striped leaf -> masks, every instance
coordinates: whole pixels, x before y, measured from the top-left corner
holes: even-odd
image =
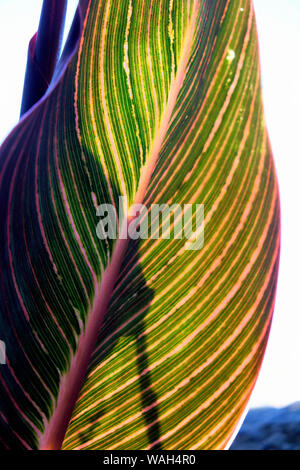
[[[1,147],[1,171],[1,324],[0,337],[6,347],[6,364],[0,366],[0,446],[4,448],[125,449],[225,449],[236,428],[254,386],[266,346],[274,304],[279,255],[280,225],[278,189],[262,108],[257,38],[253,8],[249,0],[150,0],[94,1],[80,0],[81,29],[79,42],[75,44],[78,21],[46,95],[26,114]],[[109,202],[119,211],[119,196],[127,197],[128,205],[144,203],[149,211],[153,204],[205,204],[205,244],[200,250],[189,250],[185,239],[163,237],[165,214],[161,220],[159,238],[102,240],[97,235],[97,206]],[[125,230],[135,220],[129,216]],[[177,229],[177,218],[172,219],[172,227]]]
[[[60,48],[60,44],[63,32],[67,1],[61,0],[58,3],[51,0],[44,0],[41,15],[38,32],[33,37],[29,44],[28,55],[23,94],[21,109],[21,116],[27,111],[43,96],[47,89],[52,78]]]

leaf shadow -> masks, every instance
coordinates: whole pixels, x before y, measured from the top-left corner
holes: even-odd
[[[161,449],[161,432],[157,396],[153,387],[148,353],[147,348],[146,325],[145,318],[149,309],[144,307],[150,305],[154,297],[153,290],[149,288],[143,275],[142,268],[139,261],[139,240],[130,240],[128,248],[120,270],[119,278],[116,283],[115,289],[104,322],[99,339],[100,344],[112,335],[113,339],[109,341],[109,345],[104,348],[105,352],[101,356],[102,361],[108,358],[113,352],[116,345],[122,337],[129,337],[134,339],[136,351],[136,365],[138,373],[138,383],[143,417],[145,425],[149,446],[153,450],[157,450]],[[105,410],[103,406],[95,412],[99,421],[105,414]],[[95,422],[95,415],[94,413],[90,423]],[[120,303],[124,305],[124,308],[116,308]],[[123,329],[119,330],[122,324],[128,325]],[[139,310],[143,313],[138,314]]]

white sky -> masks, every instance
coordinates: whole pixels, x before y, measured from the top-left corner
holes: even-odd
[[[300,132],[300,0],[254,0],[259,35],[265,112],[280,186],[282,219],[282,237],[281,260],[277,296],[273,324],[264,362],[250,405],[254,406],[267,404],[280,406],[300,400],[300,304],[298,296],[300,277],[299,271],[300,263],[300,206],[300,144],[299,140]]]
[[[280,272],[274,319],[267,351],[260,376],[250,402],[250,406],[281,406],[300,400],[300,308],[298,294],[299,282],[300,251],[299,247],[300,235],[299,212],[300,194],[300,141],[300,0],[254,0],[257,19],[260,43],[265,112],[280,184],[282,215],[282,248]],[[1,80],[0,85],[0,142],[18,120],[27,55],[28,42],[37,29],[42,0],[0,0],[0,45]],[[77,0],[69,0],[67,23],[69,25],[77,3]]]

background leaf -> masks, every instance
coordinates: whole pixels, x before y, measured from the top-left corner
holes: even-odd
[[[38,32],[34,35],[29,44],[28,55],[21,109],[21,116],[27,111],[44,95],[50,84],[60,51],[62,36],[63,31],[67,4],[66,0],[60,0],[58,3],[51,0],[44,0],[39,25]]]

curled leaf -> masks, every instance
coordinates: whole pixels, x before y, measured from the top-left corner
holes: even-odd
[[[7,364],[0,367],[0,446],[11,448],[116,449],[225,449],[243,413],[257,377],[269,332],[274,303],[279,258],[280,228],[278,187],[263,114],[257,39],[253,8],[249,0],[108,1],[81,1],[82,31],[77,52],[68,60],[49,93],[27,114],[2,145],[0,161],[1,196],[1,338],[6,344]],[[97,206],[111,203],[118,213],[120,196],[126,197],[128,204],[143,203],[149,210],[155,204],[204,204],[205,242],[200,250],[189,250],[185,239],[159,237],[136,240],[100,240],[97,235]],[[172,218],[171,226],[176,228],[178,221]],[[163,230],[165,214],[158,226]]]

